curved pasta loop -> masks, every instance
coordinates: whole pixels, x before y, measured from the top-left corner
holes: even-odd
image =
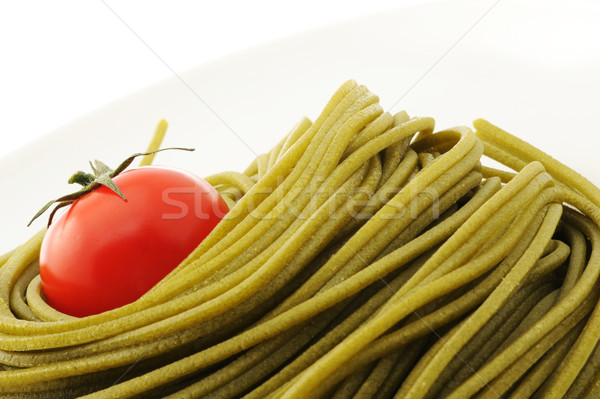
[[[223,172],[207,177],[229,206],[230,212],[202,243],[172,272],[135,303],[83,319],[65,315],[45,304],[37,261],[45,230],[0,258],[0,396],[9,398],[104,397],[317,398],[395,398],[596,397],[600,360],[600,190],[583,177],[527,143],[480,119],[474,122],[475,132],[465,126],[434,132],[434,119],[384,112],[376,95],[354,81],[345,82],[334,94],[314,123],[304,117],[267,153],[260,155],[242,172]],[[485,166],[484,154],[514,171]]]

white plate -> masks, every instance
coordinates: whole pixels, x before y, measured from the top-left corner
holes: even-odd
[[[157,121],[164,117],[171,123],[164,146],[191,146],[198,150],[194,153],[165,153],[158,156],[156,162],[186,168],[202,176],[223,170],[242,170],[254,155],[270,149],[304,114],[314,119],[333,91],[347,78],[355,78],[380,96],[383,105],[395,111],[405,108],[411,115],[434,116],[439,127],[469,124],[477,117],[483,117],[544,149],[599,184],[600,174],[596,166],[600,137],[595,124],[600,104],[600,27],[597,23],[600,3],[587,1],[556,2],[538,1],[521,2],[505,0],[436,2],[365,17],[288,38],[201,66],[115,102],[78,119],[32,144],[0,160],[1,208],[0,252],[11,249],[43,226],[44,217],[27,230],[25,223],[48,200],[76,189],[64,183],[76,169],[88,170],[87,161],[98,158],[113,166],[128,155],[145,149]]]

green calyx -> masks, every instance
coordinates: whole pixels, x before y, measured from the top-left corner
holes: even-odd
[[[144,156],[167,150],[176,150],[193,151],[195,149],[175,147],[171,147],[149,152],[133,154],[121,163],[114,171],[101,161],[97,160],[90,164],[93,174],[87,173],[82,171],[78,171],[69,178],[69,184],[78,184],[82,186],[80,190],[75,192],[50,201],[36,213],[34,217],[29,221],[28,226],[35,220],[55,204],[57,204],[50,214],[47,226],[51,225],[54,216],[59,209],[72,204],[79,198],[87,194],[101,186],[106,186],[126,201],[126,196],[120,191],[112,179],[121,173],[139,156]]]

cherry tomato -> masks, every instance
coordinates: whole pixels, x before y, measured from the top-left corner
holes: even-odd
[[[43,293],[49,305],[64,313],[79,317],[100,313],[135,301],[177,266],[209,233],[228,211],[227,206],[214,188],[204,180],[190,173],[173,168],[148,166],[128,170],[112,179],[127,199],[123,200],[118,194],[103,185],[75,201],[68,210],[59,216],[49,228],[43,241],[40,256],[40,271]]]

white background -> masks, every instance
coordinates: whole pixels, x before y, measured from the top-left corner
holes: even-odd
[[[600,140],[597,120],[600,107],[600,2],[592,0],[457,0],[435,1],[333,1],[277,2],[273,1],[177,2],[89,0],[42,2],[0,2],[0,140],[0,225],[0,253],[19,244],[44,225],[43,219],[25,227],[33,212],[47,201],[74,190],[65,180],[77,169],[86,169],[87,162],[97,157],[113,167],[127,156],[144,148],[158,119],[166,118],[170,125],[164,146],[195,146],[195,153],[162,153],[158,163],[184,168],[202,176],[225,170],[243,170],[256,154],[266,151],[303,115],[315,119],[327,98],[345,79],[354,78],[380,96],[382,106],[393,112],[405,109],[412,115],[435,117],[437,129],[466,124],[481,116],[548,152],[600,186],[597,156]]]
[[[173,75],[171,69],[177,73],[222,56],[294,33],[354,17],[423,1],[391,0],[366,1],[362,0],[331,1],[315,0],[289,1],[262,0],[244,1],[240,0],[220,1],[62,0],[56,1],[0,1],[0,112],[2,127],[0,131],[0,158],[22,145],[118,98]]]

